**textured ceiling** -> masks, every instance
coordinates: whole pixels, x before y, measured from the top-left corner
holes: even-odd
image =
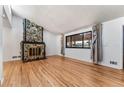
[[[26,5],[28,6],[24,5],[26,6],[12,6],[12,9],[15,14],[21,17],[26,18],[27,18],[38,24],[42,26],[46,29],[52,32],[57,33],[66,33],[82,27],[86,27],[90,25],[96,24],[100,22],[102,22],[116,18],[124,16],[124,6],[101,6],[103,5],[95,6],[77,5],[71,6],[73,5],[47,5],[49,6],[45,5]]]

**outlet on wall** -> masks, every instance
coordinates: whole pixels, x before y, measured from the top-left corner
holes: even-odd
[[[21,58],[21,56],[12,56],[13,59],[17,58]]]
[[[17,58],[17,56],[12,56],[13,59]]]
[[[117,61],[110,61],[110,64],[117,65]]]

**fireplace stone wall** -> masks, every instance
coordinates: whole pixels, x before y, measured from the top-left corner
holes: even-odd
[[[39,26],[36,24],[30,21],[31,20],[24,19],[24,23],[23,24],[24,28],[23,41],[21,43],[21,50],[22,60],[24,61],[28,61],[42,59],[46,58],[45,55],[45,43],[43,41],[43,27]]]

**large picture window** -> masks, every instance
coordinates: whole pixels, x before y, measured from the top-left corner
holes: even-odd
[[[82,47],[82,41],[83,37],[82,39],[82,34],[75,34],[77,35],[72,35],[72,42],[71,40],[72,44],[72,47]]]
[[[91,44],[92,36],[92,31],[88,31],[88,32],[81,33],[72,35],[66,36],[66,48],[90,48]]]

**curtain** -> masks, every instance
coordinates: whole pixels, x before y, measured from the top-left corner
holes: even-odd
[[[65,55],[64,46],[64,34],[61,34],[61,55],[65,56],[63,55]]]
[[[102,61],[103,57],[103,52],[102,48],[103,50],[102,43],[102,24],[98,24],[94,26],[93,26],[92,30],[93,29],[92,39],[91,52],[91,57],[94,64],[97,64]]]

